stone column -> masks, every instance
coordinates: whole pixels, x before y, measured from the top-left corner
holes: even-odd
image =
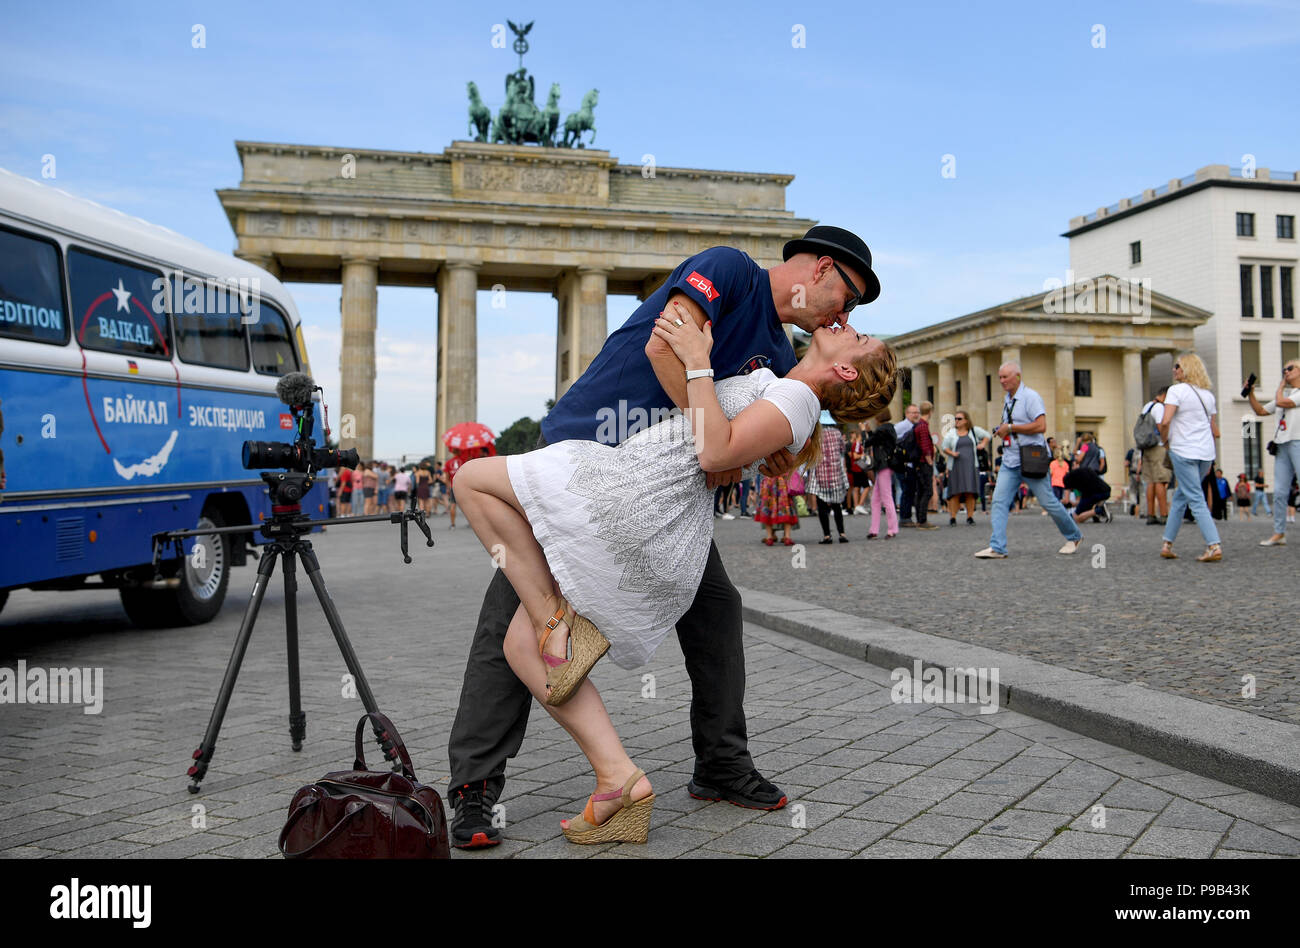
[[[442,435],[458,423],[477,420],[477,357],[476,296],[478,285],[478,264],[464,261],[447,261],[437,275],[437,289],[439,300],[439,325],[437,443],[439,456],[443,456]]]
[[[1074,384],[1074,347],[1058,345],[1055,350],[1055,414],[1054,423],[1049,425],[1048,434],[1056,437],[1059,446],[1066,450],[1073,449],[1075,430]]]
[[[350,257],[342,259],[342,284],[341,307],[342,337],[340,356],[341,382],[339,424],[341,449],[355,448],[363,461],[373,459],[374,432],[375,335],[377,316],[377,258]]]
[[[940,358],[938,362],[938,381],[934,411],[931,417],[931,425],[937,436],[942,434],[943,419],[945,414],[950,414],[955,410],[956,404],[955,377],[954,365],[951,358]]]
[[[1004,364],[1010,362],[1014,362],[1023,366],[1021,362],[1021,347],[1018,345],[1008,345],[1002,347],[1000,357],[999,368]]]
[[[596,267],[578,266],[578,324],[576,328],[577,353],[575,378],[580,377],[599,353],[607,336],[607,280],[610,270]]]
[[[968,355],[966,406],[971,415],[972,423],[981,427],[988,428],[988,403],[985,397],[985,379],[987,374],[983,352],[975,351]]]
[[[919,404],[926,399],[926,395],[928,383],[926,365],[923,363],[912,366],[911,404]]]
[[[1125,349],[1122,358],[1122,366],[1124,393],[1124,416],[1122,425],[1124,433],[1125,453],[1136,446],[1133,439],[1132,428],[1144,403],[1142,352],[1137,349]]]
[[[901,378],[895,389],[894,394],[889,404],[890,422],[895,423],[904,417],[903,396],[903,391],[904,387]]]

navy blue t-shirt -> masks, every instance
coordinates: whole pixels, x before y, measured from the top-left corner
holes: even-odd
[[[783,378],[797,362],[778,316],[772,296],[768,273],[743,252],[729,247],[712,247],[685,260],[653,294],[607,339],[599,354],[542,421],[541,432],[548,443],[574,439],[614,444],[661,420],[676,406],[660,384],[644,351],[656,319],[674,292],[681,291],[699,305],[712,322],[713,346],[709,357],[717,380],[744,374],[765,366]]]

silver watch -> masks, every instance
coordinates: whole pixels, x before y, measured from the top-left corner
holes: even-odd
[[[688,382],[695,379],[708,377],[709,378],[714,378],[714,371],[711,367],[706,369],[702,369],[686,370],[686,379]]]

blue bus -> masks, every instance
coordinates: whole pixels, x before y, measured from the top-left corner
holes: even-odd
[[[293,441],[291,412],[275,395],[276,382],[290,371],[310,372],[297,311],[285,287],[268,272],[162,228],[0,169],[0,609],[12,590],[118,589],[125,611],[138,626],[161,627],[207,622],[221,610],[233,567],[245,564],[250,546],[267,542],[255,529],[272,514],[267,489],[257,472],[243,469],[241,451],[244,440]],[[249,525],[247,534],[211,535],[185,540],[183,558],[170,545],[155,564],[152,536],[159,531]],[[314,517],[327,514],[327,488],[322,477],[303,500],[302,511]],[[316,432],[323,432],[316,401]]]

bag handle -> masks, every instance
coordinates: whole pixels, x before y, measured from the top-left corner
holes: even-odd
[[[314,800],[310,803],[296,809],[281,832],[278,844],[280,852],[287,858],[301,858],[329,842],[343,831],[357,815],[372,804],[364,801],[354,801],[348,804],[344,816],[325,834],[302,850],[292,852],[286,849],[286,838],[298,820],[312,807],[317,805],[318,800]]]
[[[390,741],[400,757],[403,769],[403,775],[416,782],[412,761],[396,728],[388,717],[381,712],[376,711],[362,716],[357,725],[355,739],[355,753],[354,770],[367,771],[363,748],[362,737],[366,723],[371,720],[380,732],[380,739]]]

